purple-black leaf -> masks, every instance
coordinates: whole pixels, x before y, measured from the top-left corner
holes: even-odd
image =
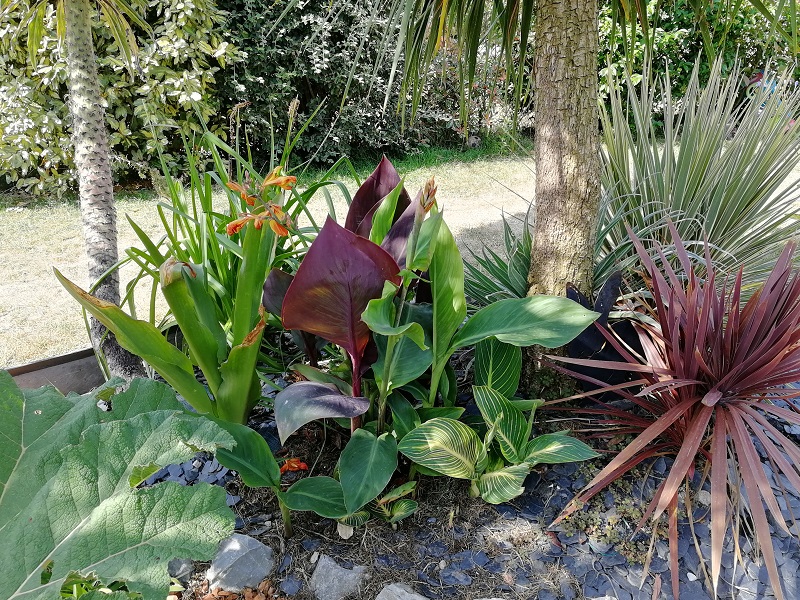
[[[384,156],[374,171],[364,182],[356,193],[351,203],[345,223],[345,228],[352,232],[368,232],[362,237],[369,237],[372,215],[382,199],[390,193],[400,183],[401,178],[389,160]],[[403,213],[410,203],[410,196],[403,189],[398,200],[395,215],[395,220]]]
[[[280,440],[283,445],[289,436],[305,424],[317,419],[326,418],[351,418],[361,415],[368,410],[370,402],[367,398],[342,395],[334,385],[306,381],[292,384],[277,394],[274,400],[274,409],[275,419]]]

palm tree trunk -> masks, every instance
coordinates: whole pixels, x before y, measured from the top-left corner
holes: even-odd
[[[91,27],[92,23],[93,9],[88,0],[64,0],[66,55],[68,75],[69,105],[73,128],[74,158],[78,174],[80,202],[90,283],[96,281],[118,260],[116,221],[109,149]],[[111,374],[129,378],[142,372],[141,361],[120,348],[113,337],[102,325],[92,319],[91,334],[93,346],[104,353]],[[119,304],[119,279],[116,271],[105,278],[96,289],[95,296],[112,303]]]
[[[566,283],[571,282],[586,293],[592,290],[593,260],[600,192],[599,175],[599,143],[597,95],[598,11],[597,0],[566,0],[538,2],[534,51],[535,127],[534,147],[536,171],[534,232],[529,277],[529,294],[565,295]],[[527,353],[525,381],[532,390],[531,378],[537,362],[535,354]]]
[[[586,293],[591,291],[594,249],[600,192],[599,175],[600,169],[597,94],[598,13],[596,0],[569,0],[562,2],[541,2],[538,6],[534,56],[534,70],[536,97],[535,126],[536,208],[531,265],[529,273],[530,294],[543,293],[564,295],[566,283],[571,282]]]

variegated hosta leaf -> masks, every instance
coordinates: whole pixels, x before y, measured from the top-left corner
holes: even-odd
[[[599,456],[589,446],[573,437],[558,433],[560,434],[544,434],[533,439],[528,443],[524,460],[531,466],[542,463],[549,464],[554,464],[587,460]]]
[[[518,390],[522,361],[522,352],[520,347],[501,342],[497,338],[491,337],[476,344],[474,372],[476,385],[489,387],[495,390],[503,396],[509,399]]]
[[[434,418],[424,423],[405,436],[397,449],[415,463],[451,477],[463,479],[473,479],[482,444],[474,430],[459,421],[446,418]]]
[[[498,442],[505,458],[515,464],[521,462],[525,454],[528,432],[527,421],[522,412],[497,391],[491,388],[483,386],[473,386],[473,392],[476,403],[486,423],[494,423],[494,437]]]
[[[418,504],[416,501],[409,499],[401,499],[391,505],[391,517],[389,520],[390,523],[395,523],[412,515],[418,510]]]
[[[506,502],[518,496],[524,492],[522,485],[525,479],[530,472],[531,466],[524,463],[520,465],[515,465],[483,474],[477,481],[477,486],[483,500],[492,504],[497,504]]]

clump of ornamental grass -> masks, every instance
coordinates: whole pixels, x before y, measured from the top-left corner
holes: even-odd
[[[597,419],[598,434],[606,436],[633,435],[634,439],[578,494],[556,522],[579,509],[586,501],[644,461],[659,456],[672,456],[675,460],[647,508],[638,527],[667,513],[672,588],[678,598],[678,514],[681,507],[692,521],[690,495],[710,480],[711,505],[710,514],[711,549],[710,576],[715,595],[718,591],[724,538],[729,529],[737,545],[742,522],[751,524],[777,599],[784,598],[772,545],[768,514],[783,531],[790,532],[765,469],[770,468],[776,480],[785,475],[779,495],[800,490],[800,448],[774,424],[781,421],[800,425],[799,389],[789,385],[800,380],[800,273],[791,266],[796,244],[788,243],[762,287],[742,303],[742,271],[729,281],[714,270],[707,242],[697,271],[674,225],[669,223],[674,245],[667,249],[655,243],[652,257],[629,228],[629,233],[647,275],[645,281],[652,298],[654,322],[637,322],[644,355],[635,355],[602,327],[603,336],[623,357],[622,362],[559,358],[562,362],[598,368],[633,371],[637,380],[612,387],[577,373],[570,374],[603,387],[593,393],[613,391],[634,405],[633,410],[597,400],[593,406],[576,409]],[[759,457],[759,445],[768,464]],[[692,489],[691,480],[701,482]]]

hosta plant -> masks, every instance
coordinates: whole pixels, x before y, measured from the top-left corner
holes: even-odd
[[[783,433],[780,421],[800,426],[800,409],[795,400],[800,393],[792,384],[800,380],[800,273],[791,267],[795,244],[788,244],[761,288],[742,303],[743,274],[721,281],[711,261],[708,244],[705,249],[704,278],[699,277],[675,226],[670,223],[674,252],[681,269],[672,268],[667,251],[656,243],[657,263],[629,229],[629,233],[644,267],[657,324],[639,323],[644,356],[634,356],[611,335],[605,337],[625,359],[621,362],[559,358],[563,362],[604,369],[634,371],[638,376],[635,381],[616,386],[614,390],[635,405],[632,411],[604,403],[579,410],[598,419],[598,435],[635,435],[634,439],[582,490],[559,518],[563,519],[611,483],[647,459],[664,455],[674,457],[674,462],[647,509],[640,525],[668,514],[673,591],[678,592],[678,511],[685,507],[691,520],[690,502],[693,477],[700,471],[701,486],[710,481],[711,505],[710,517],[711,545],[709,560],[714,593],[718,590],[724,538],[729,530],[738,544],[742,520],[751,523],[776,597],[784,599],[770,535],[769,515],[777,526],[789,531],[778,501],[785,488],[800,493],[800,448]],[[775,492],[770,477],[773,472],[779,491]]]
[[[417,464],[437,474],[469,480],[471,494],[493,504],[506,502],[524,492],[523,483],[533,467],[539,464],[552,464],[584,460],[598,456],[586,444],[564,433],[546,434],[531,438],[536,403],[530,405],[530,415],[526,418],[522,410],[496,390],[487,387],[473,386],[473,392],[476,403],[487,426],[483,439],[469,426],[455,419],[436,417],[420,425],[404,436],[398,447],[399,451]]]
[[[170,481],[146,488],[140,485],[161,467],[190,459],[198,450],[214,452],[233,447],[235,440],[225,430],[206,418],[185,413],[170,388],[150,380],[134,380],[126,391],[114,395],[113,382],[89,394],[64,396],[52,387],[20,391],[9,374],[0,371],[0,433],[3,439],[0,467],[0,551],[4,572],[0,580],[0,597],[10,599],[58,598],[62,584],[74,571],[107,582],[124,582],[130,592],[139,592],[143,600],[164,600],[171,584],[166,564],[173,558],[212,559],[219,541],[234,531],[234,515],[227,506],[224,489],[203,483],[186,487]]]

